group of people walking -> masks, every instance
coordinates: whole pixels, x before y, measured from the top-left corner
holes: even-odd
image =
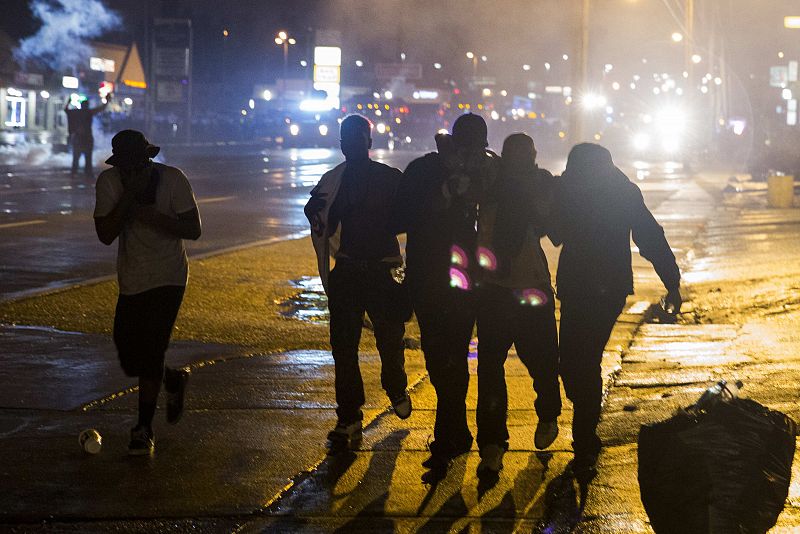
[[[452,460],[471,449],[474,440],[467,421],[468,358],[470,341],[477,326],[478,346],[477,442],[481,457],[478,472],[499,473],[509,442],[504,364],[512,344],[532,378],[538,422],[534,434],[535,447],[546,450],[558,436],[561,407],[559,375],[573,407],[572,435],[575,458],[571,467],[576,476],[592,477],[602,444],[597,434],[602,398],[601,362],[605,345],[633,287],[630,240],[632,235],[641,255],[652,262],[667,290],[666,300],[678,311],[681,305],[679,269],[662,229],[646,206],[640,191],[614,164],[607,148],[586,142],[572,148],[563,174],[557,178],[537,165],[534,141],[524,133],[513,134],[505,140],[500,157],[487,149],[487,125],[479,115],[467,113],[454,122],[451,134],[437,134],[437,151],[412,161],[404,172],[370,159],[371,123],[361,115],[350,115],[341,122],[341,147],[346,160],[321,178],[305,208],[330,309],[330,341],[334,360],[337,424],[327,437],[331,452],[358,446],[362,433],[364,389],[359,368],[358,350],[365,312],[371,320],[381,361],[381,383],[397,416],[404,420],[413,412],[404,365],[404,326],[414,313],[419,325],[426,367],[438,401],[429,458],[422,464],[433,473],[443,474]],[[540,243],[544,235],[561,248],[554,293],[547,259]],[[560,300],[560,331],[555,322],[555,297]],[[405,262],[396,236],[406,234]]]
[[[406,420],[413,411],[404,364],[405,324],[415,315],[419,325],[426,367],[438,401],[429,458],[422,463],[435,477],[445,473],[452,459],[472,449],[473,436],[468,425],[466,399],[469,381],[469,347],[476,325],[478,337],[477,441],[481,458],[479,472],[498,474],[509,443],[504,365],[512,344],[534,382],[536,422],[534,446],[546,450],[558,436],[561,407],[559,376],[573,407],[572,435],[575,457],[571,467],[576,476],[591,477],[602,445],[597,433],[602,397],[601,363],[606,342],[633,286],[630,239],[653,265],[666,288],[668,305],[680,311],[679,270],[661,227],[645,205],[640,190],[614,164],[608,150],[597,144],[580,143],[571,149],[565,171],[557,178],[537,165],[534,141],[522,132],[506,138],[500,157],[487,149],[487,125],[480,116],[468,113],[455,120],[451,134],[436,135],[438,150],[412,161],[404,172],[370,159],[372,124],[362,115],[350,115],[341,122],[341,148],[346,160],[322,176],[305,208],[330,311],[330,342],[334,361],[337,424],[327,437],[331,452],[357,447],[362,435],[362,408],[365,398],[358,353],[365,313],[370,317],[381,362],[381,383],[397,416]],[[164,367],[164,357],[189,274],[184,239],[197,239],[202,231],[196,200],[187,178],[179,169],[151,161],[159,150],[140,132],[126,129],[114,136],[109,166],[97,179],[94,218],[98,238],[106,245],[119,240],[117,263],[119,290],[114,323],[114,339],[124,372],[139,379],[139,418],[131,433],[130,454],[151,454],[155,446],[152,423],[162,383],[167,391],[167,421],[180,420],[188,371]],[[541,240],[545,235],[561,249],[554,292]],[[405,261],[397,237],[406,234]],[[556,297],[560,300],[560,324],[556,328]]]

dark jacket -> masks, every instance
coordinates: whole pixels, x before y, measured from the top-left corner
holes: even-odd
[[[680,271],[662,229],[645,204],[640,189],[615,167],[608,176],[571,176],[566,172],[556,181],[555,196],[555,223],[551,236],[556,244],[563,243],[557,274],[557,292],[560,299],[599,296],[617,298],[633,293],[633,281],[630,244],[631,235],[641,255],[652,263],[657,273],[668,290],[679,288]]]
[[[462,251],[467,264],[462,266],[469,280],[473,283],[478,265],[475,259],[477,209],[473,191],[469,193],[473,198],[454,196],[448,200],[443,193],[443,185],[451,178],[451,173],[445,166],[443,158],[437,153],[430,153],[411,162],[405,172],[397,193],[390,221],[392,232],[407,234],[406,257],[406,276],[412,296],[416,301],[422,298],[435,299],[450,289],[450,273],[454,249]]]

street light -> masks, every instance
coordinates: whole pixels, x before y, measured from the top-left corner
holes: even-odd
[[[296,40],[288,36],[287,32],[283,31],[279,31],[274,41],[278,45],[283,47],[284,63],[284,69],[283,78],[285,81],[287,77],[288,61],[288,49],[289,45],[296,45]]]

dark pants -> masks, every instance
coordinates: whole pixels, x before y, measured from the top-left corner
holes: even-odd
[[[426,367],[437,396],[437,405],[434,430],[434,442],[430,445],[431,453],[444,455],[470,448],[473,439],[467,424],[466,413],[466,398],[469,381],[468,359],[469,345],[475,321],[475,295],[471,292],[453,289],[438,295],[428,294],[414,300],[414,308],[421,332],[421,344],[425,357]]]
[[[604,350],[616,321],[625,304],[625,297],[582,297],[578,298],[562,298],[560,312],[560,372],[567,396],[573,402],[573,446],[576,454],[598,454],[602,445],[596,431],[600,416],[602,399],[602,387],[601,364]]]
[[[113,336],[121,365],[126,375],[160,380],[163,375],[165,353],[168,347],[174,323],[181,305],[185,287],[181,286],[163,286],[132,295],[119,295],[116,308],[113,331]]]
[[[77,174],[81,155],[84,155],[85,169],[85,173],[88,177],[93,175],[92,153],[93,151],[93,142],[77,141],[73,139],[72,146],[72,150],[73,152],[71,174]]]
[[[328,303],[330,314],[330,340],[335,367],[335,386],[338,421],[347,424],[361,419],[361,408],[365,401],[363,383],[359,365],[358,352],[365,311],[373,324],[377,348],[381,359],[381,384],[390,399],[396,399],[404,393],[407,386],[407,378],[404,367],[404,345],[405,321],[411,313],[400,304],[403,288],[393,280],[390,273],[391,265],[380,262],[355,262],[339,259],[329,278]]]
[[[547,302],[537,306],[520,304],[520,299],[512,289],[487,284],[478,289],[478,371],[477,440],[479,447],[494,444],[507,447],[509,436],[507,426],[507,391],[504,366],[510,347],[514,344],[518,355],[533,379],[533,386],[536,392],[535,408],[539,421],[555,421],[562,411],[558,379],[558,363],[559,357],[555,310],[552,292],[546,290]]]

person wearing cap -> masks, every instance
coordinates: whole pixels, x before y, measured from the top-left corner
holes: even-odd
[[[631,237],[643,258],[651,262],[667,291],[666,302],[679,313],[682,302],[680,292],[680,272],[663,230],[645,204],[640,189],[614,165],[610,152],[599,144],[582,143],[573,147],[569,154],[565,171],[556,181],[553,226],[549,234],[555,245],[562,244],[556,279],[558,297],[561,303],[559,332],[560,372],[566,394],[573,404],[572,438],[575,455],[571,470],[579,481],[588,481],[596,474],[595,466],[602,444],[596,432],[600,416],[603,392],[601,365],[604,349],[617,319],[634,288],[631,261]]]
[[[411,415],[412,407],[404,364],[404,344],[405,322],[412,316],[405,289],[398,273],[403,261],[396,235],[390,232],[388,225],[389,211],[402,174],[399,170],[370,159],[371,137],[371,123],[362,115],[350,115],[343,120],[340,127],[341,150],[346,160],[324,175],[312,192],[304,211],[311,224],[313,244],[317,253],[320,276],[327,295],[330,314],[330,342],[335,366],[336,426],[328,435],[328,446],[332,454],[356,447],[362,438],[362,407],[365,401],[358,352],[365,312],[371,320],[381,364],[381,384],[398,418],[405,419]],[[329,272],[330,256],[335,258],[335,267]]]
[[[459,117],[452,126],[452,135],[437,135],[438,152],[428,154],[411,162],[405,171],[395,202],[391,221],[395,233],[407,233],[407,281],[414,310],[420,327],[422,348],[428,372],[437,397],[434,439],[430,446],[431,455],[422,465],[431,471],[425,474],[426,480],[435,480],[445,472],[452,459],[471,450],[473,439],[466,419],[466,397],[469,380],[468,355],[476,317],[474,286],[479,269],[476,254],[478,204],[495,179],[499,158],[487,151],[487,125],[481,116],[469,113]]]
[[[97,235],[103,244],[110,245],[118,238],[117,268],[119,291],[114,321],[113,336],[122,368],[127,376],[138,377],[139,393],[137,425],[131,430],[129,453],[133,455],[151,454],[155,446],[152,425],[162,381],[167,393],[167,422],[176,423],[181,417],[188,370],[165,368],[164,361],[173,326],[181,304],[188,277],[188,261],[183,239],[199,239],[201,232],[201,222],[194,194],[187,178],[180,169],[151,161],[159,152],[159,147],[150,144],[142,133],[134,130],[123,130],[112,138],[113,155],[105,161],[113,167],[102,172],[97,179],[94,218]]]
[[[69,137],[73,153],[71,172],[73,177],[77,174],[81,155],[84,155],[85,175],[89,178],[93,178],[93,170],[92,155],[94,144],[92,125],[94,116],[106,109],[111,97],[110,93],[105,101],[100,105],[94,108],[89,108],[89,100],[82,100],[77,109],[70,109],[70,99],[65,102],[64,111],[67,116]]]

